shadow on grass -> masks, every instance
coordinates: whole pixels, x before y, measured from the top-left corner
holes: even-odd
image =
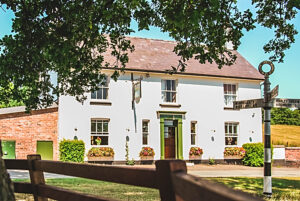
[[[267,200],[300,200],[300,178],[273,178],[272,181],[272,187],[273,193],[272,198]],[[217,182],[222,183],[232,188],[240,190],[263,197],[263,178],[230,177],[232,178],[207,178],[209,179]]]

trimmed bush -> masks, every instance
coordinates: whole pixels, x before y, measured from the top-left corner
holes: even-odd
[[[244,143],[242,147],[245,149],[246,153],[244,159],[243,157],[243,161],[244,165],[248,166],[261,167],[264,165],[264,144],[262,143],[246,143],[245,145]],[[272,152],[273,154],[273,149]]]
[[[84,162],[85,145],[83,141],[81,140],[69,140],[63,139],[59,144],[60,160],[63,161],[80,162]]]

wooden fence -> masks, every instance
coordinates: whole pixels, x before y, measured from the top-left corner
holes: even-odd
[[[156,169],[128,167],[123,167],[73,163],[54,161],[41,160],[40,155],[28,155],[27,160],[14,160],[6,159],[5,162],[7,169],[29,170],[31,183],[18,182],[14,182],[15,193],[24,193],[33,194],[35,201],[46,201],[48,198],[65,201],[69,200],[76,201],[98,201],[107,200],[112,201],[113,199],[80,193],[52,186],[45,184],[44,172],[59,174],[78,177],[105,181],[144,187],[154,188],[159,190],[162,201],[190,201],[203,200],[207,201],[253,200],[262,200],[262,199],[240,191],[233,190],[223,185],[210,182],[204,179],[192,176],[187,174],[186,162],[179,160],[160,160],[155,162]]]

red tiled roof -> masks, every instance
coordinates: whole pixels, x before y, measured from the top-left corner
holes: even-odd
[[[126,65],[126,69],[131,70],[143,71],[156,72],[166,72],[166,70],[171,70],[171,66],[177,66],[179,58],[173,51],[173,49],[176,43],[172,41],[168,41],[152,39],[141,38],[133,37],[128,37],[135,46],[135,51],[128,54],[129,58],[129,62]],[[211,64],[207,62],[206,64],[200,64],[196,59],[191,59],[185,63],[187,64],[185,72],[180,74],[184,74],[210,76],[222,77],[239,78],[246,79],[263,80],[264,78],[249,62],[236,51],[232,52],[238,56],[234,65],[228,66],[223,66],[222,69],[218,69],[218,65],[214,63]],[[113,62],[113,58],[107,53],[103,55],[105,56],[105,60],[109,62]]]

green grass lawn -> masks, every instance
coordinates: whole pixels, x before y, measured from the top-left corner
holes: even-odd
[[[119,184],[108,182],[98,181],[86,179],[78,178],[60,178],[58,179],[46,179],[46,184],[80,192],[88,194],[91,194],[109,198],[113,198],[118,200],[131,201],[156,201],[160,200],[159,191],[151,188],[136,187],[128,185]],[[23,200],[30,201],[34,198],[30,195],[20,194],[16,194],[16,200]],[[28,180],[14,179],[13,181],[29,182]]]
[[[300,200],[300,178],[294,178],[288,177],[290,178],[272,178],[272,187],[273,194],[271,199],[267,199],[267,200],[274,201],[282,201],[280,200],[291,201]],[[222,183],[232,188],[244,191],[250,193],[255,194],[261,197],[263,197],[263,178],[257,178],[237,177],[233,177],[229,178],[207,178],[207,179],[221,183]]]
[[[154,189],[138,187],[134,187],[132,186],[92,180],[77,178],[64,178],[60,179],[47,179],[46,183],[50,185],[61,187],[79,192],[117,199],[127,201],[155,201],[160,200],[159,195],[159,191]],[[300,200],[300,178],[273,178],[273,196],[270,200],[287,200],[293,201],[296,200]],[[218,182],[222,183],[232,188],[242,190],[251,193],[255,194],[262,197],[263,185],[263,178],[257,178],[235,177],[233,178],[207,178],[207,179]],[[16,194],[17,200],[23,200],[30,201],[34,198],[30,195],[20,194]],[[24,182],[29,180],[18,180],[13,181],[20,181]]]

